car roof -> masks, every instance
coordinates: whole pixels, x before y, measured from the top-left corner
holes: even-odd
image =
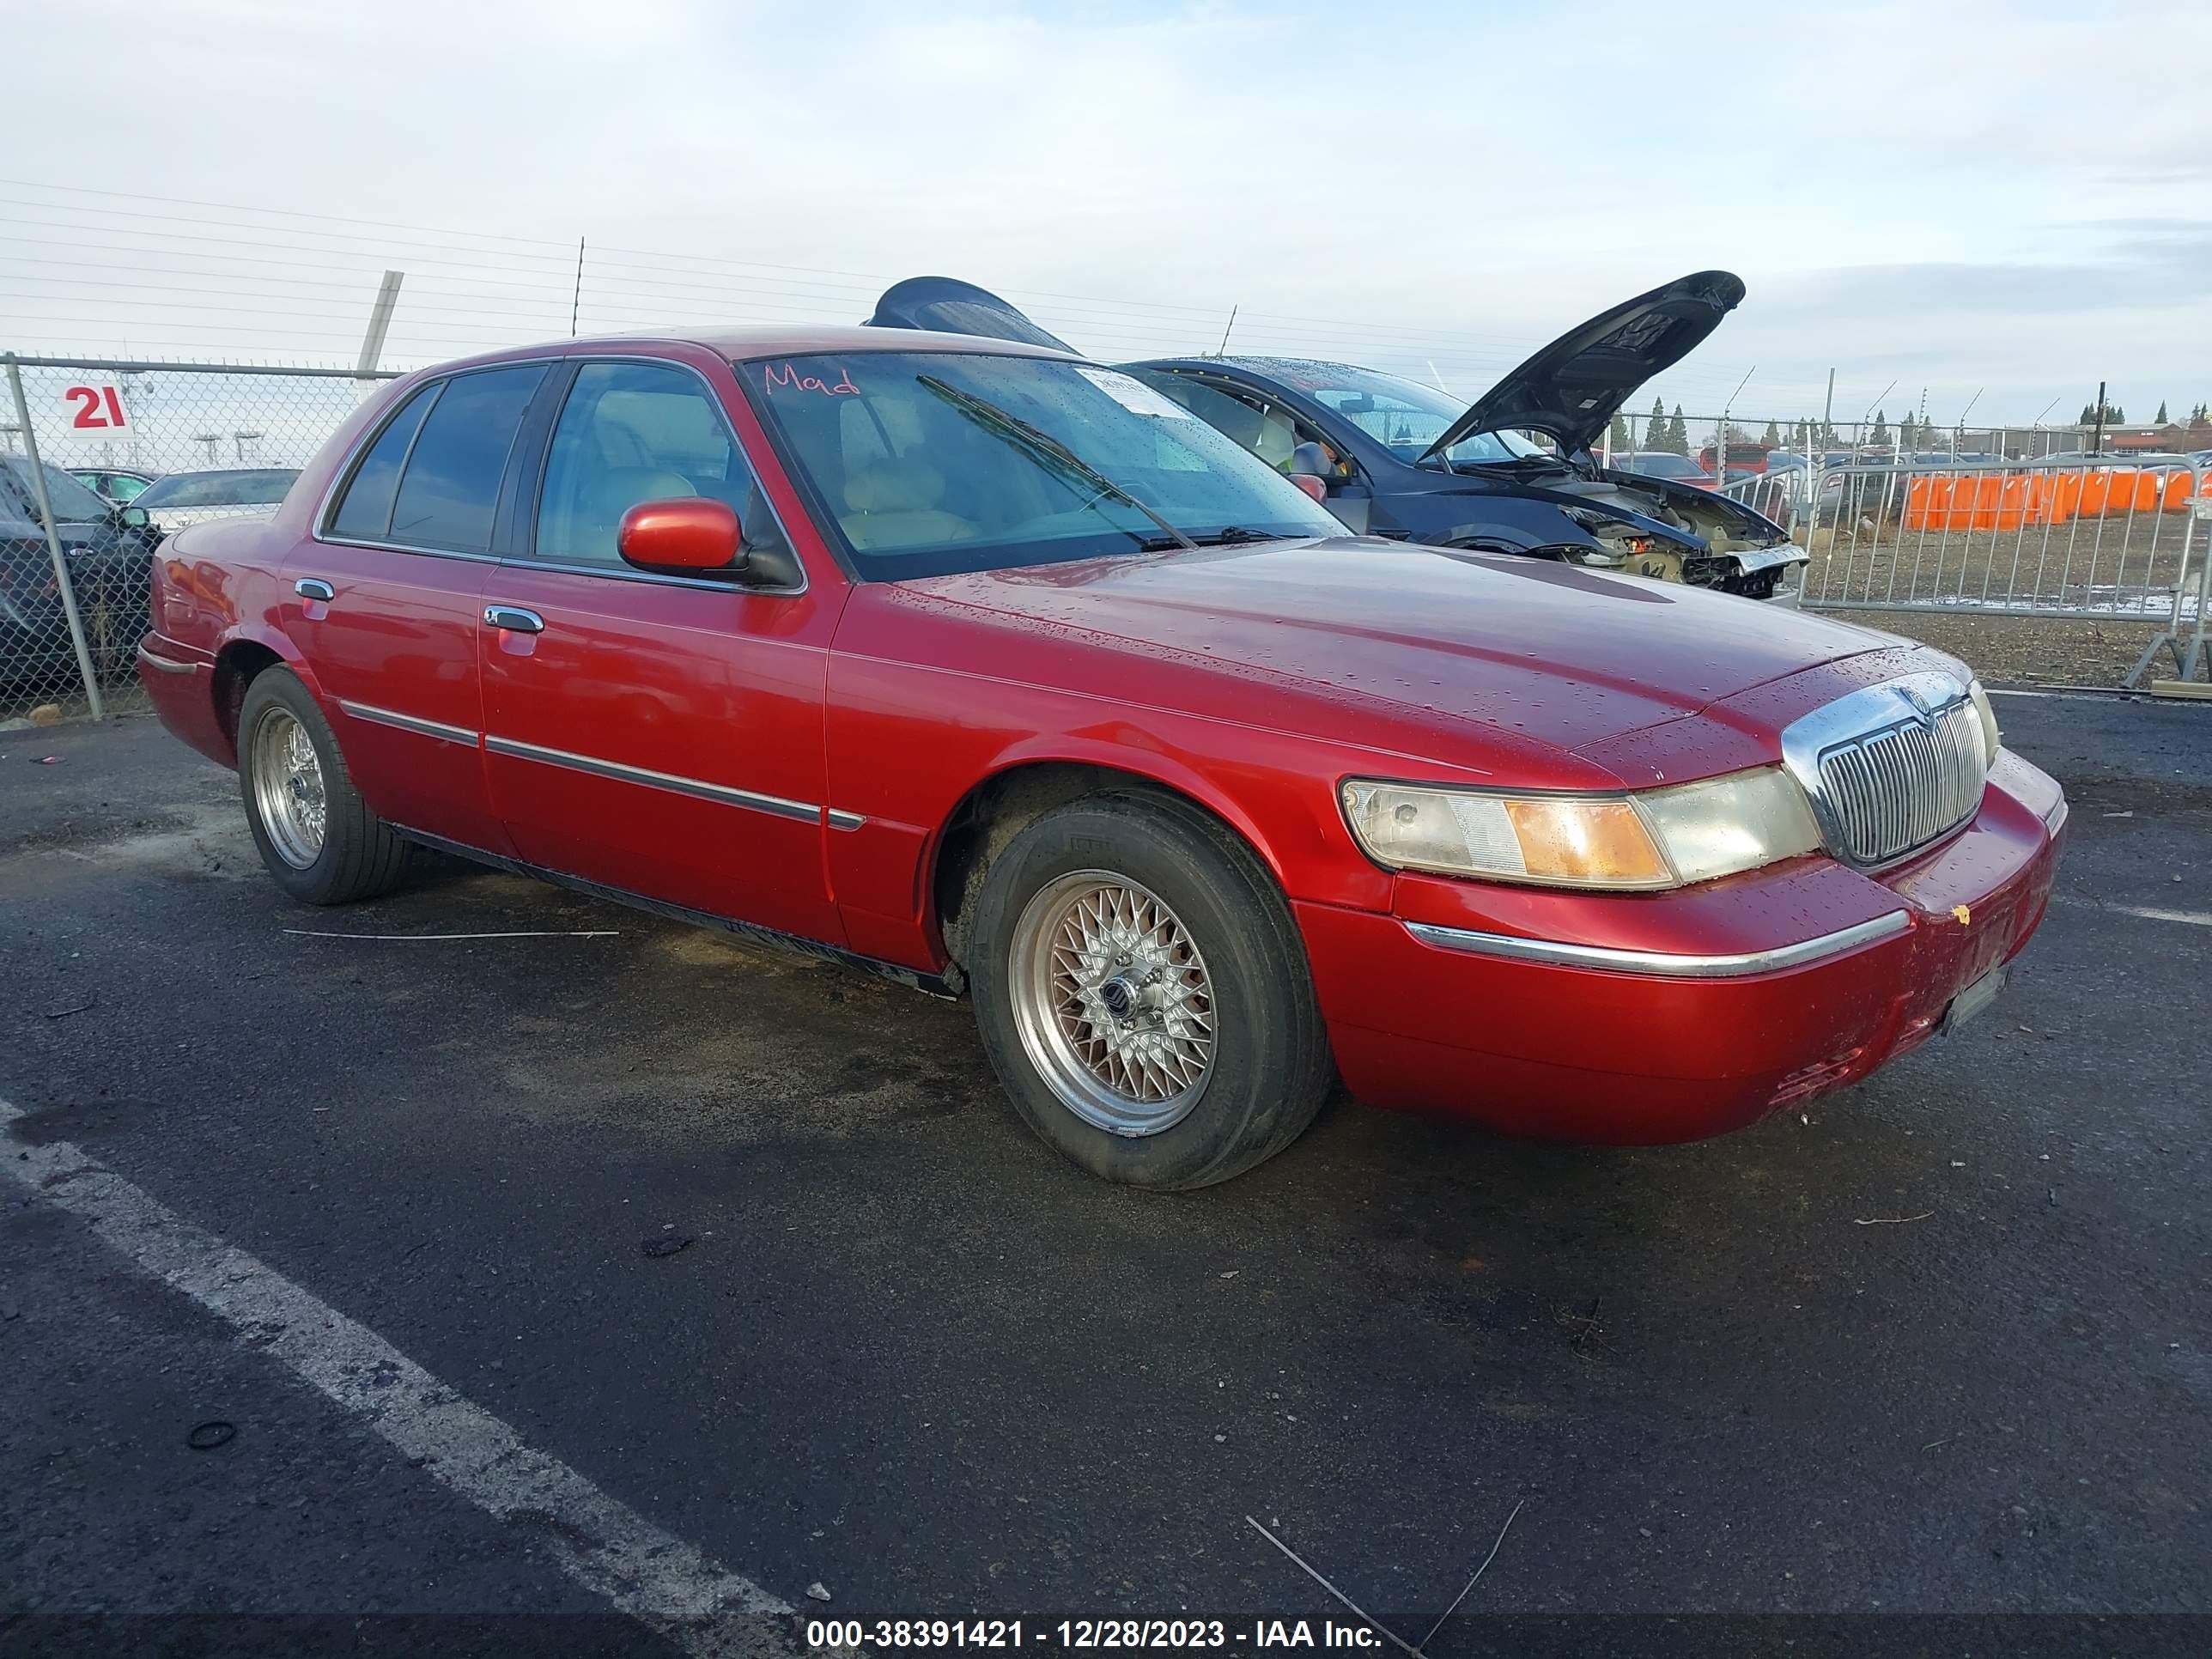
[[[1024,343],[969,335],[857,325],[773,325],[678,331],[647,331],[508,348],[434,366],[434,371],[539,357],[549,352],[635,351],[647,347],[679,345],[702,349],[734,362],[785,356],[870,352],[945,353],[1039,357],[1063,361],[1084,361],[1074,356]]]
[[[1128,366],[1150,367],[1188,366],[1202,368],[1229,368],[1265,376],[1288,374],[1310,374],[1320,371],[1388,374],[1394,380],[1406,377],[1343,362],[1260,356],[1199,356],[1194,357],[1173,357],[1144,360]]]

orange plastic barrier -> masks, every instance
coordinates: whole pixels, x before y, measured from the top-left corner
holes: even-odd
[[[1951,529],[1948,519],[1954,480],[1948,475],[1928,474],[1910,478],[1903,520],[1904,528],[1910,531]]]
[[[2212,495],[2212,468],[2200,474],[2112,465],[2077,471],[2027,473],[1917,474],[1907,480],[1902,527],[1913,532],[2005,531],[2033,525],[2062,525],[2075,518],[2185,510],[2197,494]]]

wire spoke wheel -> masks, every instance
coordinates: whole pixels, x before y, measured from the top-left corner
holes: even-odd
[[[310,733],[296,717],[280,706],[270,708],[254,728],[252,770],[254,806],[271,845],[284,861],[295,869],[306,870],[313,865],[323,849],[327,822],[327,797],[321,765]]]
[[[1060,876],[1032,896],[1014,927],[1008,978],[1013,1013],[1027,1056],[1062,1103],[1085,1121],[1114,1134],[1133,1137],[1159,1133],[1181,1121],[1196,1104],[1211,1073],[1218,1035],[1212,985],[1202,955],[1183,921],[1152,891],[1127,876],[1090,869]]]

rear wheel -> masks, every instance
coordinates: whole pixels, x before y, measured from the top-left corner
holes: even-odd
[[[408,846],[368,809],[355,787],[327,721],[305,685],[288,670],[271,666],[250,682],[241,705],[237,745],[241,790],[253,839],[270,874],[291,896],[314,904],[341,904],[388,891],[404,875]]]
[[[987,1051],[1021,1115],[1042,1139],[1079,1165],[1109,1181],[1169,1191],[1227,1180],[1282,1150],[1308,1126],[1325,1097],[1334,1073],[1301,943],[1284,898],[1247,848],[1203,813],[1168,798],[1132,794],[1092,797],[1053,811],[1018,832],[987,871],[972,932],[974,995]]]

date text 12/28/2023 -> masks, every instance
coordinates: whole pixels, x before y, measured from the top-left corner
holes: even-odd
[[[1324,1620],[1105,1618],[1064,1620],[1048,1622],[1021,1620],[808,1620],[805,1635],[810,1649],[848,1650],[859,1649],[1018,1649],[1036,1646],[1067,1650],[1336,1649],[1370,1650],[1382,1647],[1385,1638],[1370,1626]]]

